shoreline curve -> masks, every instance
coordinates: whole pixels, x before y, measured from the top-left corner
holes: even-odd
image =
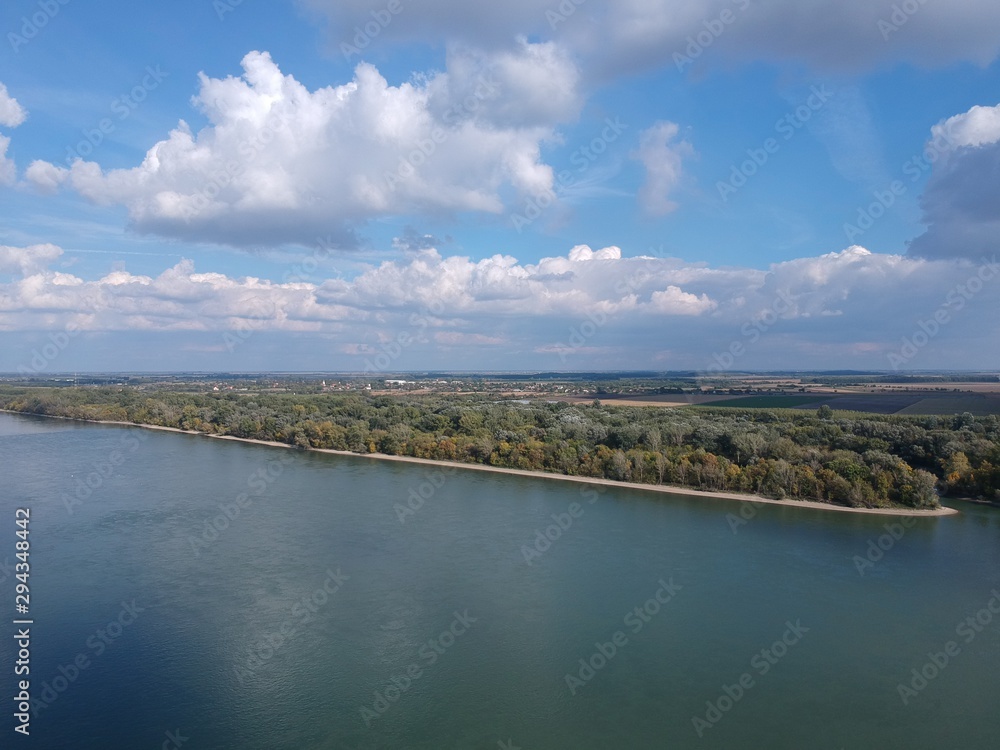
[[[552,479],[587,484],[593,484],[639,490],[663,494],[680,495],[800,508],[888,516],[938,517],[961,514],[959,510],[946,507],[926,510],[903,508],[857,508],[810,500],[781,500],[743,493],[701,490],[670,485],[655,485],[606,479],[491,466],[481,464],[458,462],[374,453],[358,453],[333,449],[314,448],[300,449],[287,443],[207,433],[157,425],[105,420],[91,420],[52,415],[27,413],[0,409],[0,413],[5,413],[87,423],[140,428],[281,448],[365,459],[393,461],[497,473],[533,478]]]

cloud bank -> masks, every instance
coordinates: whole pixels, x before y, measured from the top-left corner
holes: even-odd
[[[915,368],[960,367],[977,352],[1000,352],[1000,331],[981,323],[1000,315],[1000,265],[873,254],[861,247],[771,265],[768,269],[710,267],[665,257],[626,256],[615,246],[594,250],[585,245],[529,265],[501,253],[478,261],[459,256],[444,257],[433,247],[369,268],[353,278],[287,282],[200,272],[187,259],[153,277],[117,271],[92,281],[46,268],[62,255],[57,247],[0,248],[0,271],[14,276],[0,287],[0,331],[75,330],[107,334],[135,331],[198,333],[224,351],[235,330],[242,347],[250,350],[268,334],[305,337],[325,353],[326,369],[358,370],[403,337],[409,342],[404,353],[391,359],[393,370],[461,368],[464,362],[515,362],[546,369],[708,369],[741,347],[725,370],[823,366],[834,358],[843,367],[892,369],[890,358],[923,330],[924,341],[903,363]],[[282,361],[271,361],[269,369],[282,369]]]

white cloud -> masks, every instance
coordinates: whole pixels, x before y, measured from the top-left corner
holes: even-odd
[[[631,156],[642,163],[646,172],[646,180],[638,195],[640,204],[647,213],[653,216],[663,216],[677,209],[677,204],[669,197],[682,178],[682,160],[695,154],[690,142],[685,141],[673,142],[679,131],[678,125],[671,122],[658,122],[640,134],[639,147]]]
[[[96,203],[125,205],[135,230],[173,237],[238,245],[307,243],[339,226],[343,237],[360,222],[380,216],[461,211],[500,213],[504,207],[500,192],[506,185],[529,195],[552,189],[552,169],[540,161],[540,142],[553,136],[557,121],[575,116],[579,106],[575,68],[553,45],[520,42],[515,50],[491,56],[463,50],[450,54],[447,70],[392,87],[371,64],[361,63],[351,83],[310,91],[290,75],[283,75],[267,53],[253,52],[244,57],[242,78],[213,79],[203,74],[195,102],[211,123],[196,134],[183,121],[163,140],[151,147],[139,167],[104,171],[95,163],[77,160],[68,171],[39,161],[25,174],[29,182],[44,192],[64,183]]]
[[[10,144],[10,139],[0,134],[0,185],[10,185],[14,183],[16,179],[16,166],[13,160],[7,157],[7,150]]]
[[[1000,105],[993,107],[976,106],[935,126],[929,146],[936,156],[931,176],[921,197],[924,224],[928,227],[926,232],[911,242],[910,254],[926,257],[964,257],[976,259],[997,253],[1000,248],[1000,124]]]
[[[942,138],[955,148],[965,146],[978,146],[995,143],[1000,139],[1000,105],[992,107],[976,105],[966,112],[954,116],[932,127],[932,140]]]
[[[27,116],[26,112],[16,100],[10,96],[6,86],[0,81],[0,126],[15,128],[24,122]],[[0,134],[0,185],[12,185],[16,180],[16,166],[13,160],[6,156],[10,145],[10,138]]]
[[[665,290],[652,292],[650,298],[650,307],[656,311],[662,313],[676,315],[698,315],[716,308],[717,304],[705,294],[699,296],[685,292],[677,286],[670,285]]]
[[[31,275],[48,267],[62,255],[62,249],[50,244],[30,246],[23,248],[0,245],[0,273],[7,274],[19,274],[23,276]]]
[[[72,322],[85,332],[171,331],[223,338],[225,330],[315,337],[313,345],[342,353],[336,369],[361,369],[362,359],[405,334],[414,342],[393,368],[467,367],[473,349],[479,366],[610,368],[708,368],[714,355],[740,343],[746,351],[736,368],[824,367],[889,368],[888,354],[899,351],[902,340],[946,306],[950,320],[912,362],[912,367],[983,366],[970,352],[1000,352],[1000,331],[980,323],[1000,315],[1000,267],[984,270],[969,262],[873,254],[862,247],[774,264],[767,269],[707,267],[669,258],[623,257],[619,247],[593,249],[581,244],[568,253],[525,265],[502,253],[477,261],[428,249],[367,269],[353,279],[332,279],[319,283],[283,283],[200,272],[187,260],[152,277],[121,270],[92,281],[43,268],[60,257],[58,248],[2,248],[0,266],[21,276],[0,286],[0,331],[57,330]],[[966,297],[955,291],[978,275],[984,282]]]
[[[553,123],[564,122],[576,118],[582,103],[579,91],[579,71],[565,50],[551,42],[530,44],[522,36],[514,41],[512,48],[494,52],[487,55],[470,48],[453,46],[448,55],[447,88],[441,92],[446,106],[475,96],[482,80],[488,80],[496,86],[496,96],[489,96],[476,106],[477,113],[481,118],[501,127],[550,127]]]
[[[572,248],[568,255],[568,260],[573,262],[595,260],[619,260],[622,256],[621,249],[616,246],[611,246],[595,251],[586,245],[577,245]]]
[[[54,194],[65,181],[69,173],[68,169],[54,165],[48,162],[37,160],[31,163],[25,171],[24,177],[27,182],[39,192],[46,194]]]
[[[0,81],[0,126],[12,128],[16,127],[23,123],[27,117],[27,113],[15,99],[11,97],[5,85]]]

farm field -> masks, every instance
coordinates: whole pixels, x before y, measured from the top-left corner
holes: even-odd
[[[918,402],[897,412],[901,414],[912,414],[935,415],[969,412],[977,416],[1000,414],[1000,394],[992,393],[986,394],[961,393],[950,395],[935,395],[925,398]]]
[[[811,410],[827,405],[836,410],[854,411],[881,414],[934,415],[947,415],[968,412],[976,416],[1000,415],[1000,393],[945,393],[930,391],[903,393],[844,393],[817,395],[802,394],[750,396],[729,398],[711,403],[712,407],[758,408],[783,408]]]
[[[730,397],[712,403],[711,406],[724,407],[753,408],[792,408],[815,409],[825,403],[830,403],[832,408],[845,408],[843,407],[833,407],[832,401],[840,397],[812,394],[771,394],[767,395],[754,395]]]
[[[643,395],[564,396],[558,400],[573,403],[591,403],[596,399],[610,405],[677,407],[695,405],[715,404],[735,398],[729,395],[691,394],[650,394]]]

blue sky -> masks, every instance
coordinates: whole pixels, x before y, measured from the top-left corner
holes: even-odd
[[[1000,9],[990,2],[923,3],[670,0],[517,0],[502,7],[445,0],[182,1],[167,4],[40,0],[5,4],[0,21],[0,371],[106,370],[731,369],[915,369],[1000,367],[1000,269],[993,265],[1000,211]]]

